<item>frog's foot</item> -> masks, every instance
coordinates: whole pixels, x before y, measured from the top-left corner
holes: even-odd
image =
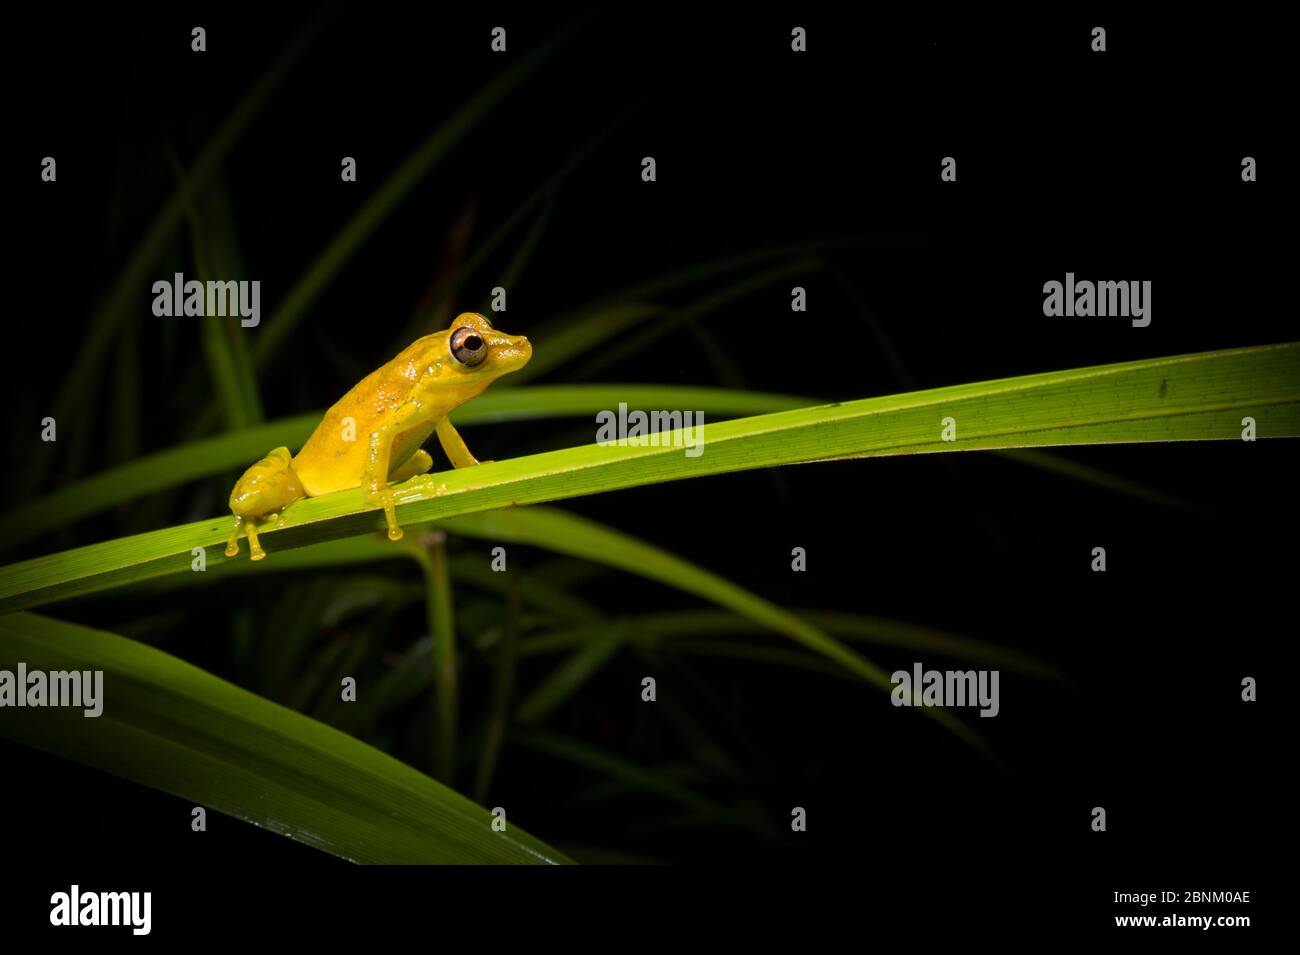
[[[256,561],[263,559],[266,555],[259,542],[257,525],[252,521],[247,521],[247,535],[250,546],[250,556],[251,560]]]
[[[373,505],[378,505],[383,508],[387,525],[387,534],[390,540],[397,541],[403,537],[403,531],[397,521],[395,513],[395,496],[391,490],[385,486],[384,487],[368,489],[365,495],[367,502]]]
[[[225,555],[229,557],[237,557],[239,553],[238,539],[241,526],[245,527],[250,546],[250,558],[255,561],[265,558],[266,554],[260,544],[258,537],[258,529],[255,522],[245,517],[235,516],[234,521],[234,527],[228,540]]]
[[[407,479],[400,486],[402,492],[416,490],[432,496],[440,496],[446,492],[446,483],[440,479],[442,474],[420,474]],[[395,485],[394,490],[398,490]]]
[[[241,526],[243,523],[243,518],[239,516],[235,516],[233,529],[228,539],[227,545],[224,552],[226,557],[232,558],[239,556],[239,549],[238,540]]]

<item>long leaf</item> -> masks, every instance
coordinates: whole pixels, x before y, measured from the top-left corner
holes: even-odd
[[[807,461],[980,449],[1152,441],[1217,440],[1238,442],[1235,453],[1249,453],[1250,444],[1240,441],[1244,416],[1256,419],[1259,437],[1300,437],[1300,342],[1149,360],[977,383],[713,423],[704,428],[704,453],[692,458],[670,440],[654,445],[597,444],[493,462],[409,482],[399,493],[398,519],[411,525],[513,505],[558,500],[640,485]],[[0,568],[0,611],[23,609],[153,576],[190,572],[194,548],[205,548],[208,565],[226,560],[221,551],[231,520],[220,517],[78,548]],[[282,526],[264,531],[264,543],[272,561],[279,552],[313,543],[375,532],[385,526],[381,513],[356,489],[301,501],[287,509]],[[956,422],[956,441],[943,440],[946,419]]]
[[[0,542],[9,547],[131,500],[190,481],[245,467],[277,446],[301,447],[319,422],[323,411],[313,411],[250,428],[184,444],[103,472],[36,499],[0,517]],[[564,416],[594,416],[603,409],[616,410],[620,401],[634,408],[688,408],[704,412],[711,419],[804,407],[813,401],[790,396],[712,388],[615,384],[611,385],[540,385],[524,390],[489,391],[451,413],[452,422],[459,426]]]
[[[256,696],[169,655],[113,634],[26,613],[0,617],[0,667],[13,671],[20,660],[32,671],[103,671],[102,716],[87,719],[80,708],[30,707],[7,709],[0,734],[169,793],[353,861],[373,863],[556,863],[568,860],[512,823],[504,832],[493,832],[490,813],[400,762],[332,728]]]

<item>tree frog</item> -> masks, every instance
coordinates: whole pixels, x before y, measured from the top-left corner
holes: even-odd
[[[480,313],[461,313],[448,329],[420,338],[352,388],[330,408],[298,454],[292,457],[287,447],[278,447],[249,468],[236,483],[229,500],[235,523],[224,554],[237,557],[240,528],[245,527],[253,561],[266,556],[257,537],[258,525],[280,521],[280,511],[296,500],[363,486],[367,502],[384,508],[389,538],[398,541],[403,533],[396,519],[392,485],[428,472],[433,459],[421,447],[433,431],[454,467],[459,468],[478,464],[447,417],[451,411],[483,392],[493,380],[525,366],[533,353],[528,338],[501,333]]]

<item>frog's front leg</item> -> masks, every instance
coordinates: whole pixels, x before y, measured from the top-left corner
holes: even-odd
[[[440,443],[454,467],[459,468],[477,465],[479,461],[473,456],[448,418],[444,417],[435,422],[435,429]]]
[[[395,468],[391,467],[392,446],[397,437],[411,427],[411,421],[416,419],[417,413],[401,416],[372,432],[362,482],[367,501],[383,507],[390,540],[402,539],[403,533],[396,519],[394,494],[389,485],[427,472],[432,465],[432,460],[424,450],[418,451],[406,462]],[[448,419],[444,417],[436,420],[435,429],[441,445],[455,468],[472,466],[479,463],[470,452]]]
[[[390,487],[390,482],[400,482],[427,471],[432,465],[432,458],[424,450],[417,450],[410,458],[394,467],[391,459],[394,441],[411,427],[413,422],[418,421],[420,408],[412,405],[406,413],[395,416],[393,420],[372,432],[369,437],[369,445],[361,482],[366,501],[383,507],[390,540],[400,540],[403,534],[395,516],[395,497]]]

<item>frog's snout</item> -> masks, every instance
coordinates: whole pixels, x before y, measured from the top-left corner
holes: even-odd
[[[530,359],[532,355],[532,347],[527,337],[502,335],[498,342],[494,342],[494,357],[496,365],[510,371],[523,367]]]

